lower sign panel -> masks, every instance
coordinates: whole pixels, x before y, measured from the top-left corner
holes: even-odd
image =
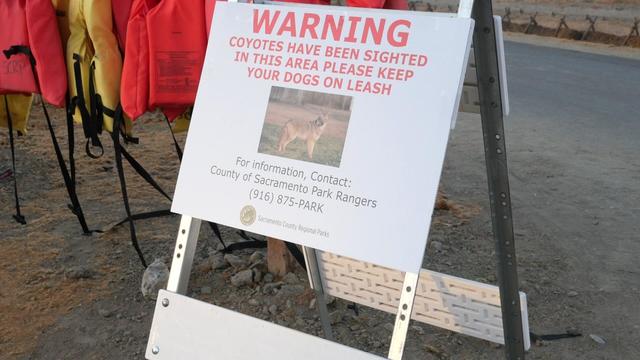
[[[323,360],[327,359],[372,360],[384,358],[294,330],[170,292],[161,289],[159,294],[146,353],[146,359],[188,359],[192,360],[205,359],[245,360],[263,359],[296,360]],[[252,339],[260,339],[260,341],[249,341]]]

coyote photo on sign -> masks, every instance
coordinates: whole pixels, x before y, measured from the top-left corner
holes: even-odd
[[[346,96],[279,87],[273,86],[271,90],[258,151],[261,153],[337,167],[339,168],[351,113],[352,97]]]

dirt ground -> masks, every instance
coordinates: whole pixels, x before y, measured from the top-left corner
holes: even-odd
[[[75,218],[66,208],[66,196],[40,110],[35,108],[29,135],[18,139],[18,174],[27,226],[19,225],[12,221],[11,181],[2,180],[0,203],[4,214],[0,221],[4,255],[0,259],[0,309],[3,325],[0,329],[0,359],[143,359],[155,302],[143,298],[139,289],[143,269],[129,241],[127,226],[111,226],[124,215],[113,162],[108,155],[97,161],[78,155],[79,195],[92,228],[111,229],[103,234],[82,235]],[[640,333],[637,325],[613,338],[607,333],[607,347],[590,340],[592,309],[608,297],[600,290],[572,295],[573,285],[557,281],[571,266],[554,243],[558,233],[537,215],[522,212],[517,205],[527,198],[518,198],[514,203],[521,289],[529,295],[529,320],[533,331],[540,333],[561,333],[568,329],[586,332],[584,337],[535,344],[527,357],[533,359],[636,359],[639,352],[632,339]],[[426,268],[487,283],[496,284],[493,246],[482,160],[481,133],[477,116],[462,115],[452,136],[443,175],[444,190],[450,198],[434,216],[425,263]],[[232,268],[213,270],[207,263],[210,254],[220,247],[208,228],[203,227],[189,290],[190,296],[313,334],[322,334],[316,311],[309,308],[312,297],[301,268],[282,283],[262,283],[238,288],[230,284]],[[406,353],[406,359],[494,359],[503,357],[502,346],[415,323],[411,327]],[[393,316],[361,307],[357,314],[345,301],[337,300],[329,306],[337,341],[384,356],[389,344]],[[136,125],[142,143],[128,146],[131,151],[158,179],[162,186],[171,192],[177,174],[178,163],[166,124],[150,115]],[[139,239],[148,261],[158,258],[169,260],[179,219],[172,216],[137,222]],[[166,208],[169,204],[127,169],[133,208],[136,212]],[[545,165],[524,149],[514,147],[511,161],[533,164],[526,177],[545,177]],[[626,306],[640,295],[640,289],[631,287],[628,299],[619,299],[620,306]],[[227,243],[240,240],[234,230],[222,228]],[[61,111],[53,111],[59,134],[64,123]],[[242,250],[233,254],[246,259],[255,250]],[[8,151],[1,151],[0,164],[9,164]],[[105,154],[113,154],[112,149],[107,145]],[[7,149],[5,139],[1,148]]]

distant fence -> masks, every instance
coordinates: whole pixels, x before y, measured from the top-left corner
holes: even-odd
[[[581,21],[571,20],[571,27],[565,15],[556,13],[546,14],[538,13],[528,14],[522,9],[513,10],[507,7],[502,10],[497,10],[496,15],[502,15],[503,21],[503,30],[511,32],[515,32],[582,41],[586,41],[621,46],[626,46],[640,48],[640,34],[639,30],[640,18],[636,18],[629,24],[628,31],[625,35],[613,34],[598,30],[598,24],[608,21],[610,19],[587,15]],[[409,8],[416,11],[439,12],[457,12],[457,6],[451,5],[439,7],[428,2],[418,1],[409,1]],[[538,15],[545,17],[544,23],[538,21]]]

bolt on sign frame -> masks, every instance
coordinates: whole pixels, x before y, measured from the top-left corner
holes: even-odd
[[[318,303],[326,339],[315,337],[186,297],[186,292],[202,220],[183,215],[180,223],[167,290],[160,290],[146,354],[148,359],[208,358],[215,357],[225,359],[253,359],[259,356],[268,359],[298,359],[302,357],[309,359],[381,359],[381,357],[367,353],[330,341],[331,331],[323,296],[327,276],[322,277],[320,259],[324,255],[309,248],[304,249],[311,283],[318,296]],[[523,335],[528,327],[523,322],[521,303],[527,299],[518,290],[518,285],[503,123],[503,99],[501,92],[500,66],[493,14],[490,0],[461,0],[457,16],[466,17],[472,16],[476,22],[473,40],[478,88],[479,109],[482,121],[492,218],[498,264],[498,279],[505,349],[508,359],[523,359],[526,344]],[[412,317],[415,297],[422,273],[405,273],[396,310],[396,320],[387,359],[398,360],[402,358],[409,322]],[[248,347],[244,342],[245,338],[262,339]]]

